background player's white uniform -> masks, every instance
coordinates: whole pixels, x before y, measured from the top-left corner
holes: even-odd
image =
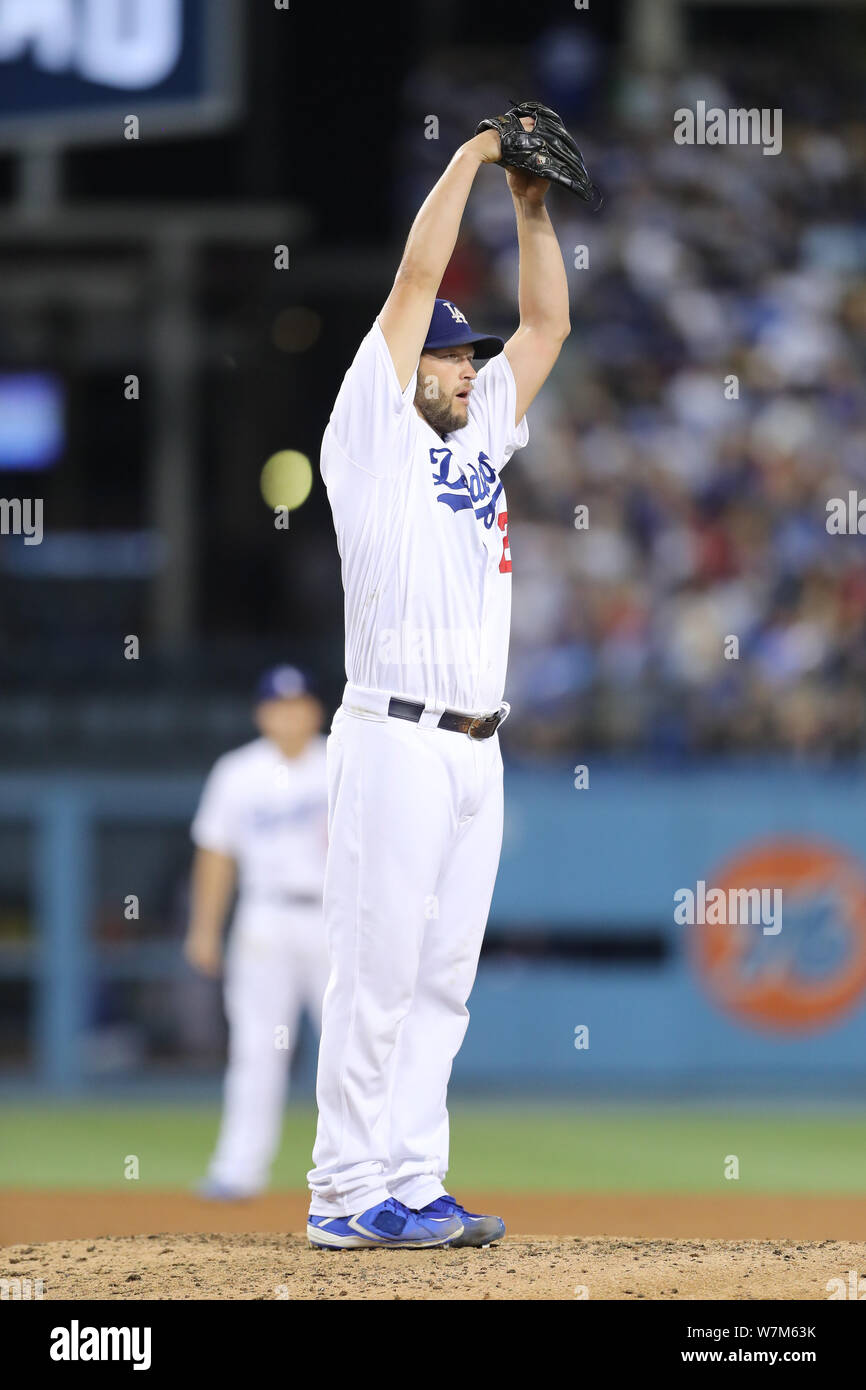
[[[328,966],[321,905],[327,848],[327,804],[324,736],[315,736],[299,757],[288,759],[267,738],[260,738],[219,758],[207,780],[191,832],[197,846],[234,857],[238,867],[238,898],[225,957],[224,993],[229,1032],[229,1053],[222,1124],[208,1178],[239,1192],[253,1193],[264,1187],[279,1140],[288,1068],[302,1012],[305,1008],[318,1030]]]
[[[310,1179],[312,1215],[357,1214],[392,1195],[415,1209],[442,1196],[448,1163],[447,1083],[468,1022],[466,1002],[473,983],[500,853],[502,826],[502,765],[497,734],[484,741],[434,727],[443,709],[479,714],[497,711],[502,703],[509,636],[511,567],[505,499],[498,471],[529,436],[525,419],[515,427],[516,386],[504,353],[482,366],[469,400],[467,425],[442,439],[414,409],[415,374],[402,392],[384,336],[376,320],[345,377],[323,440],[321,465],[335,519],[345,592],[347,686],[328,741],[329,851],[324,907],[332,970],[325,1001],[317,1090],[319,1123]],[[420,725],[387,716],[388,699],[395,695],[425,703]]]

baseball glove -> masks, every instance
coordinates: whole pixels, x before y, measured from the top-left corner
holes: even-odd
[[[477,126],[475,135],[492,128],[500,137],[501,155],[499,163],[557,183],[573,192],[597,211],[603,203],[602,195],[590,177],[579,149],[556,112],[535,100],[514,103],[505,114],[484,119]],[[521,123],[521,117],[535,117],[534,129],[527,131]]]

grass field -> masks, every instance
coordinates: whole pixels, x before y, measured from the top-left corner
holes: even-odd
[[[771,1194],[866,1194],[866,1120],[858,1112],[814,1111],[807,1113],[703,1110],[671,1107],[573,1108],[551,1105],[452,1105],[452,1186],[521,1192],[767,1193]],[[138,1189],[186,1189],[202,1175],[216,1135],[218,1109],[211,1105],[72,1105],[17,1104],[4,1106],[0,1118],[0,1188],[124,1189],[129,1185],[124,1166],[130,1154],[139,1162]],[[310,1107],[288,1108],[281,1150],[273,1172],[273,1190],[303,1189],[314,1135],[314,1110]],[[739,1160],[739,1180],[730,1182],[723,1175],[728,1154]]]

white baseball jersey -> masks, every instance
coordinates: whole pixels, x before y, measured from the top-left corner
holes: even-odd
[[[510,625],[511,569],[505,496],[499,474],[513,452],[528,442],[527,421],[515,426],[516,388],[511,368],[503,352],[480,369],[469,398],[467,425],[442,439],[415,410],[416,373],[403,392],[378,319],[361,344],[340,388],[323,440],[320,463],[335,521],[345,595],[346,673],[351,686],[408,697],[434,708],[481,714],[499,709],[504,690]]]
[[[240,898],[277,897],[282,894],[321,896],[327,855],[327,821],[326,738],[316,735],[298,758],[287,759],[270,740],[261,737],[219,758],[208,777],[192,827],[192,839],[199,846],[232,856],[237,861]]]

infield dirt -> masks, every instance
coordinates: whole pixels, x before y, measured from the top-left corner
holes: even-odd
[[[577,1299],[654,1300],[827,1300],[827,1281],[866,1267],[866,1249],[862,1244],[840,1243],[686,1241],[513,1237],[485,1250],[316,1252],[299,1235],[200,1234],[116,1237],[9,1248],[2,1261],[2,1277],[42,1278],[45,1299],[172,1300],[573,1300]]]
[[[306,1201],[302,1193],[273,1194],[249,1203],[213,1204],[179,1193],[7,1192],[0,1194],[5,1248],[0,1253],[0,1279],[42,1279],[45,1299],[174,1300],[564,1300],[587,1299],[705,1300],[827,1300],[830,1279],[848,1280],[852,1269],[866,1283],[866,1201],[840,1198],[596,1196],[538,1197],[499,1194],[473,1205],[502,1211],[514,1235],[486,1250],[316,1252],[301,1234]],[[537,1236],[518,1234],[524,1222],[547,1233]]]

